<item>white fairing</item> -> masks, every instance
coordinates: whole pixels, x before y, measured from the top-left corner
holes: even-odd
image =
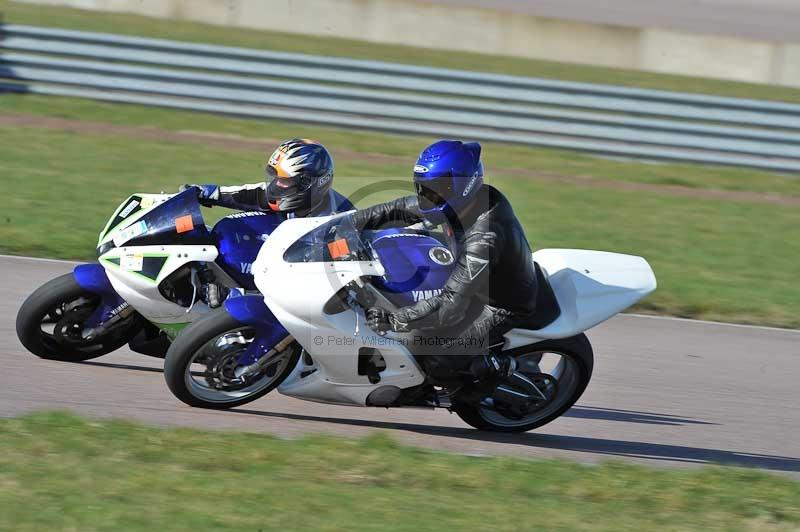
[[[395,386],[402,389],[421,384],[425,377],[406,347],[392,338],[379,336],[365,326],[363,314],[350,311],[329,315],[323,311],[323,307],[341,287],[364,276],[383,275],[380,263],[351,261],[329,262],[288,263],[282,257],[292,243],[318,226],[339,215],[329,217],[293,219],[283,222],[270,236],[262,247],[253,265],[255,283],[270,310],[281,323],[309,353],[315,364],[306,368],[302,359],[295,371],[277,388],[281,393],[313,400],[345,404],[364,405],[369,394],[378,387]],[[388,366],[381,374],[380,384],[371,384],[366,375],[358,375],[358,355],[361,348],[377,348]]]
[[[173,196],[169,194],[136,194],[137,200],[132,200],[133,196],[122,203],[101,233],[98,245],[112,241],[117,245],[98,258],[104,268],[111,284],[120,297],[148,320],[172,334],[174,330],[170,326],[184,326],[211,310],[201,301],[197,300],[190,310],[167,299],[160,293],[159,286],[167,277],[186,264],[194,262],[208,263],[213,266],[218,254],[217,247],[210,245],[124,245],[138,234],[134,230],[141,218]],[[158,257],[165,260],[155,279],[141,274],[144,257]],[[109,227],[118,214],[124,217],[134,206],[141,206],[140,210],[134,212],[115,227]],[[224,272],[219,269],[214,273],[230,286],[235,285]]]
[[[561,314],[554,322],[539,330],[534,331],[515,329],[506,334],[505,348],[509,349],[544,339],[566,338],[583,332],[626,309],[656,289],[656,278],[647,261],[641,257],[607,252],[571,249],[543,249],[533,253],[533,257],[549,277],[550,282],[561,309]]]
[[[120,296],[148,320],[160,324],[181,324],[193,321],[210,310],[203,302],[199,301],[192,308],[192,312],[187,313],[187,309],[165,298],[159,291],[159,284],[167,277],[184,265],[193,262],[206,262],[213,263],[219,253],[215,246],[199,246],[166,245],[164,246],[139,246],[128,248],[117,248],[102,256],[100,262],[104,267],[110,283]],[[151,254],[165,257],[166,261],[156,279],[152,280],[137,274],[136,268],[126,267],[126,257],[147,255]],[[120,265],[115,265],[109,261],[114,258],[121,258]]]
[[[364,405],[369,394],[375,389],[389,385],[403,389],[419,385],[425,377],[407,347],[390,334],[383,338],[364,326],[363,312],[350,310],[329,315],[324,312],[324,305],[345,285],[366,276],[379,276],[384,273],[381,263],[352,261],[288,263],[283,258],[286,251],[296,240],[334,217],[294,219],[283,222],[269,237],[253,265],[255,283],[270,310],[311,356],[313,364],[307,366],[303,359],[278,389],[282,393],[312,400],[345,404]],[[549,249],[533,253],[534,259],[547,273],[561,308],[561,314],[553,323],[538,331],[515,329],[507,333],[505,349],[526,345],[547,339],[570,337],[592,327],[618,313],[656,289],[655,277],[648,263],[641,257],[596,251]],[[378,384],[371,384],[366,375],[358,375],[358,354],[364,348],[377,349],[388,364]]]

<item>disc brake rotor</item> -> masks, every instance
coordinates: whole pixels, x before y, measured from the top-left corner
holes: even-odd
[[[211,358],[206,363],[207,370],[204,374],[206,382],[213,388],[223,390],[235,390],[239,388],[244,387],[245,383],[244,379],[236,377],[234,373],[238,356],[230,354],[226,355],[222,354]]]
[[[90,317],[94,309],[93,309],[89,301],[81,300],[62,305],[57,309],[55,309],[48,314],[56,321],[53,331],[53,336],[58,342],[70,344],[86,344],[87,342],[82,336],[85,320]]]
[[[250,383],[252,376],[236,376],[235,371],[238,366],[238,360],[242,353],[253,340],[247,339],[242,332],[227,333],[216,340],[207,350],[208,351],[194,361],[206,365],[206,370],[203,375],[207,384],[214,389],[226,391],[233,391],[247,387]]]

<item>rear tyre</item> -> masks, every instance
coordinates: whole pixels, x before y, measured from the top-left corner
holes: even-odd
[[[531,351],[515,357],[520,368],[524,368],[526,358],[535,366],[535,373],[540,374],[538,366],[542,361],[542,356],[557,355],[562,358],[555,370],[544,372],[556,376],[557,386],[553,399],[538,409],[520,419],[510,418],[495,410],[481,405],[469,403],[455,403],[453,409],[462,420],[475,428],[486,431],[512,433],[525,432],[542,426],[561,416],[575,404],[585,390],[591,378],[593,367],[593,351],[590,343],[584,333],[567,339],[550,340],[531,345]]]
[[[165,358],[164,374],[168,387],[177,398],[190,406],[213,409],[227,409],[249,403],[264,396],[277,387],[291,372],[297,364],[302,350],[295,341],[283,351],[273,356],[262,372],[242,383],[233,382],[237,346],[243,350],[256,333],[251,327],[242,324],[228,313],[223,307],[192,323],[172,343]]]
[[[75,279],[73,274],[69,273],[56,278],[44,284],[30,295],[20,308],[17,316],[16,327],[17,336],[24,347],[39,358],[72,362],[84,361],[110,353],[125,345],[138,331],[141,323],[136,316],[130,317],[128,325],[116,327],[106,334],[89,341],[80,338],[83,322],[101,303],[100,297],[82,288]]]

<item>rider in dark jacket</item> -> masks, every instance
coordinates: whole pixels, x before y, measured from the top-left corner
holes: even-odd
[[[305,139],[291,139],[280,144],[269,159],[266,168],[266,180],[258,183],[235,186],[220,186],[215,184],[195,185],[200,191],[199,196],[201,203],[208,206],[218,206],[247,211],[273,211],[285,218],[328,215],[354,209],[352,203],[332,188],[334,167],[332,158],[326,148],[320,143]]]
[[[363,228],[376,228],[389,223],[413,224],[422,221],[445,225],[456,256],[454,269],[440,294],[392,312],[376,307],[367,310],[368,325],[378,332],[422,330],[435,333],[438,338],[435,355],[425,357],[429,372],[443,376],[468,369],[478,377],[510,371],[511,360],[489,354],[489,348],[503,341],[503,334],[527,321],[533,315],[537,291],[537,282],[530,246],[508,200],[495,188],[484,184],[479,144],[448,140],[433,143],[423,151],[414,168],[414,184],[418,195],[402,198],[357,212],[354,216],[356,225]]]

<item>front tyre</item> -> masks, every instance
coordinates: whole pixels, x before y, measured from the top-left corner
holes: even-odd
[[[525,432],[543,426],[564,414],[580,397],[589,383],[593,369],[593,351],[590,343],[584,333],[570,338],[544,341],[530,346],[530,350],[515,356],[519,370],[533,381],[546,383],[552,388],[552,395],[525,415],[513,416],[503,409],[473,402],[465,403],[454,403],[453,409],[466,423],[480,430],[511,433]]]
[[[89,318],[102,302],[100,297],[82,288],[71,273],[56,278],[44,284],[30,295],[19,309],[16,322],[16,330],[19,340],[27,350],[41,358],[72,362],[82,361],[98,357],[114,351],[126,344],[137,333],[141,323],[136,315],[126,318],[127,322],[115,327],[104,334],[89,340],[82,338],[81,333],[84,329],[84,321]]]
[[[256,374],[244,376],[238,375],[236,361],[255,337],[255,329],[242,324],[222,308],[189,325],[172,343],[165,359],[164,374],[168,387],[177,398],[190,406],[214,409],[225,409],[243,405],[264,396],[278,386],[294,368],[299,360],[301,348],[295,341],[282,351],[271,356]]]

